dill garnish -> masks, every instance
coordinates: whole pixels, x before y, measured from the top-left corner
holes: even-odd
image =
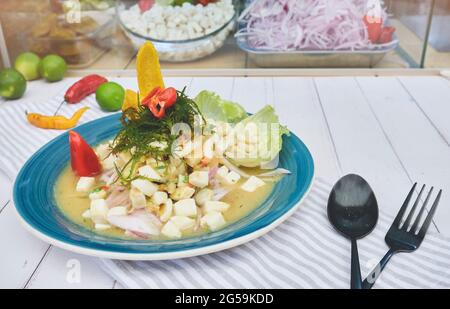
[[[161,119],[156,119],[148,108],[139,104],[137,109],[131,108],[124,111],[122,115],[121,120],[123,126],[115,138],[113,144],[112,153],[117,154],[125,152],[131,154],[131,159],[120,170],[116,167],[119,178],[123,184],[127,184],[137,177],[134,176],[135,167],[143,157],[151,157],[158,161],[163,161],[167,160],[171,154],[172,144],[179,137],[171,133],[173,125],[182,123],[189,125],[192,131],[204,128],[205,121],[196,103],[191,99],[186,96],[184,88],[183,91],[177,91],[177,99],[175,104],[167,109],[165,117]],[[129,171],[124,174],[124,170],[129,167]]]

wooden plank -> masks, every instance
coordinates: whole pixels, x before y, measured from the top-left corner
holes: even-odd
[[[80,288],[85,289],[110,289],[114,287],[114,280],[102,270],[94,260],[94,258],[73,253],[52,246],[32,278],[27,284],[26,288],[35,289],[76,289]]]
[[[212,91],[216,93],[224,99],[230,100],[232,97],[232,93],[234,85],[234,79],[229,77],[208,77],[210,78],[202,77],[194,77],[190,87],[188,93],[191,97],[195,97],[197,94],[203,90],[207,90]]]
[[[37,239],[20,226],[12,207],[9,204],[0,215],[0,244],[2,256],[0,266],[0,288],[20,288],[24,287],[29,278],[39,264],[49,246],[45,243]]]
[[[404,70],[396,68],[394,69],[340,69],[331,69],[327,68],[323,69],[269,69],[256,68],[236,69],[226,69],[210,67],[205,69],[199,69],[195,68],[189,69],[163,69],[163,75],[167,77],[248,77],[253,76],[274,77],[285,77],[289,76],[304,77],[357,76],[440,76],[442,70],[438,69],[412,69]],[[102,74],[106,76],[125,77],[136,77],[136,71],[131,65],[129,69],[125,70],[119,69],[113,69],[101,70]],[[93,70],[88,69],[84,70],[70,70],[67,76],[84,76],[88,74],[99,74],[98,70]]]
[[[356,173],[362,175],[372,186],[376,194],[380,209],[392,215],[396,214],[412,184],[402,164],[394,151],[366,101],[365,97],[354,78],[316,78],[315,80],[321,103],[333,138],[340,164],[344,173]],[[403,121],[411,121],[406,117],[400,114],[392,113],[394,117]]]
[[[328,130],[321,108],[318,96],[312,78],[277,77],[273,79],[274,105],[276,110],[279,115],[281,123],[287,126],[293,132],[300,137],[310,150],[315,160],[316,175],[321,178],[332,184],[339,178],[340,174],[337,159]]]
[[[442,77],[398,77],[401,83],[417,105],[425,114],[438,132],[446,141],[450,146],[450,123],[449,119],[450,111],[450,81]]]
[[[0,170],[0,214],[5,206],[6,208],[6,206],[10,199],[11,195],[12,180],[3,173],[1,169]]]
[[[244,106],[247,111],[253,114],[266,105],[274,105],[273,92],[273,85],[272,78],[266,77],[256,77],[252,78],[244,77],[238,77],[234,79],[234,86],[231,100]]]
[[[385,134],[389,137],[389,141],[406,169],[410,178],[415,181],[446,190],[445,191],[435,217],[435,221],[439,230],[446,234],[450,233],[450,227],[448,223],[450,219],[450,208],[444,207],[450,203],[450,196],[447,192],[450,187],[450,150],[449,146],[422,111],[415,103],[413,99],[396,78],[384,78],[357,78],[364,92],[367,99],[377,116],[379,122],[383,127]],[[440,79],[434,82],[441,83]]]

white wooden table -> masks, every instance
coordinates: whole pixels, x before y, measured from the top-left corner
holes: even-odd
[[[315,159],[317,176],[331,183],[335,182],[339,177],[351,172],[363,175],[375,189],[381,210],[395,215],[414,181],[443,188],[444,195],[434,221],[433,230],[450,236],[450,80],[435,76],[379,77],[351,77],[344,77],[177,77],[167,78],[167,84],[180,88],[187,85],[189,94],[194,95],[204,89],[214,90],[223,97],[243,104],[250,112],[254,112],[266,104],[274,105],[282,121],[308,145]],[[20,226],[12,211],[13,204],[9,202],[11,181],[0,173],[0,288],[121,288],[118,284],[98,267],[92,258],[80,256],[48,245],[33,237]],[[0,102],[0,109],[9,104],[25,104],[29,100],[47,99],[63,92],[73,80],[68,78],[62,82],[50,85],[39,82],[30,82],[27,95],[18,102]],[[74,259],[80,262],[82,276],[80,283],[72,283],[66,279]],[[117,80],[126,87],[137,89],[134,77]],[[5,141],[0,141],[0,147],[8,147]],[[64,114],[64,105],[59,112]]]

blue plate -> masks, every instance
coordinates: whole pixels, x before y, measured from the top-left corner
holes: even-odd
[[[47,144],[34,154],[22,168],[15,181],[13,197],[16,209],[22,222],[34,234],[45,241],[64,249],[87,255],[107,258],[133,260],[151,260],[180,258],[220,251],[246,242],[262,235],[278,225],[294,212],[311,187],[314,175],[314,166],[313,159],[307,148],[298,137],[293,134],[283,138],[283,148],[280,154],[280,167],[290,170],[292,174],[285,177],[276,184],[271,194],[260,206],[245,217],[217,232],[175,241],[149,240],[124,240],[97,234],[70,221],[57,207],[54,195],[55,182],[70,160],[68,133],[64,133]],[[119,119],[121,114],[114,114],[77,127],[76,130],[93,146],[116,135],[121,126]]]

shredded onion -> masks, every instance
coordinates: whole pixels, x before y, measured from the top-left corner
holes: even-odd
[[[280,50],[284,51],[307,50],[355,50],[384,48],[388,45],[396,44],[397,40],[384,44],[372,44],[369,39],[367,29],[363,19],[367,12],[367,0],[254,0],[241,14],[239,21],[245,23],[244,27],[236,33],[236,37],[245,38],[250,46],[262,50]],[[382,20],[386,20],[387,15],[384,8],[381,13]]]

